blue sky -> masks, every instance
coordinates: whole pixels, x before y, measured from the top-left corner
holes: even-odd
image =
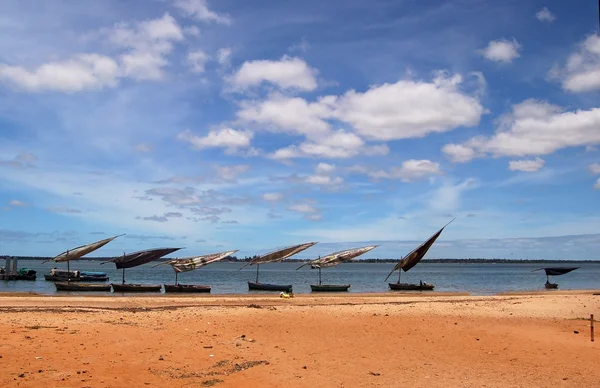
[[[0,254],[55,255],[68,248],[116,234],[127,233],[98,252],[102,256],[164,245],[184,246],[186,256],[235,248],[248,255],[306,241],[321,242],[298,257],[309,257],[376,241],[382,244],[369,257],[401,257],[455,216],[455,220],[430,251],[430,257],[497,257],[598,259],[600,250],[600,43],[597,4],[589,0],[574,6],[563,1],[306,1],[302,2],[173,0],[135,1],[62,1],[4,0],[0,5]]]

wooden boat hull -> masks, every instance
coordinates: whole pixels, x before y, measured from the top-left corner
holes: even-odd
[[[390,290],[399,291],[431,291],[436,287],[432,284],[424,283],[419,284],[403,283],[389,283]]]
[[[17,275],[15,279],[16,280],[22,280],[31,281],[35,281],[37,277],[36,274],[32,274],[34,275]]]
[[[191,293],[211,293],[211,286],[205,285],[178,284],[177,285],[169,284],[164,284],[165,292]]]
[[[248,284],[249,290],[253,290],[274,291],[281,291],[290,292],[292,289],[292,285],[288,285],[272,284],[256,282],[250,282],[249,280]]]
[[[66,276],[60,276],[45,274],[44,277],[46,281],[50,281],[67,282],[65,281],[74,282],[104,282],[109,280],[109,277],[89,276],[83,276],[67,278]]]
[[[311,284],[311,290],[314,292],[343,292],[348,291],[348,289],[352,286],[349,284],[320,284],[322,285]]]
[[[110,284],[112,287],[114,292],[159,292],[163,285],[140,284],[118,284],[112,283]]]
[[[545,288],[548,289],[556,289],[558,288],[558,284],[557,283],[553,283],[547,282],[545,284]]]
[[[55,282],[56,290],[59,291],[87,291],[106,292],[110,292],[111,288],[109,284],[85,284],[66,282]]]

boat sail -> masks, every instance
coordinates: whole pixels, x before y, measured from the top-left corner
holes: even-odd
[[[398,283],[389,283],[390,290],[433,290],[434,285],[422,282],[419,284],[401,283],[400,280],[402,269],[405,273],[415,266],[425,255],[447,226],[455,220],[453,219],[449,222],[427,240],[412,251],[397,263],[385,279],[386,282],[394,271],[398,270],[399,272]]]
[[[174,259],[156,265],[152,267],[167,264],[171,265],[175,273],[175,283],[172,285],[164,284],[165,292],[210,292],[212,287],[205,285],[181,284],[178,283],[178,274],[182,272],[186,272],[198,269],[209,264],[219,261],[228,257],[239,250],[232,250],[223,252],[215,253],[192,257]]]
[[[50,261],[59,262],[67,262],[66,283],[59,282],[55,282],[56,290],[83,291],[106,291],[106,285],[98,284],[80,284],[78,285],[70,284],[72,272],[70,270],[70,261],[79,259],[84,256],[102,247],[117,238],[125,234],[121,234],[108,238],[74,248],[61,253],[55,257],[44,262]],[[107,276],[105,280],[109,280]],[[76,277],[78,274],[74,274]]]
[[[311,284],[311,291],[346,291],[350,288],[351,284],[322,284],[321,275],[321,269],[335,266],[348,261],[378,247],[378,245],[374,245],[372,246],[367,246],[358,248],[354,248],[333,253],[323,257],[318,258],[302,265],[295,270],[297,270],[309,264],[314,269],[319,269],[318,273],[319,285]]]
[[[240,268],[240,270],[247,266],[256,264],[257,268],[256,273],[256,282],[248,282],[249,289],[253,290],[288,291],[288,292],[292,290],[292,285],[285,285],[261,283],[259,281],[259,266],[266,263],[279,262],[311,247],[318,242],[309,242],[279,249],[257,257],[253,259]]]
[[[550,289],[554,289],[558,288],[558,284],[549,282],[549,276],[558,276],[563,275],[579,268],[580,267],[549,267],[547,268],[540,268],[532,270],[531,272],[538,271],[543,269],[546,272],[547,280],[545,284],[545,288]]]
[[[101,264],[110,263],[114,263],[117,269],[122,269],[122,283],[120,284],[111,283],[114,292],[151,292],[160,291],[162,285],[134,284],[125,284],[125,269],[134,267],[145,264],[183,248],[155,248],[153,249],[145,250],[119,256],[101,263]]]

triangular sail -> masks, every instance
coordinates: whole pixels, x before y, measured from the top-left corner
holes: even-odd
[[[425,255],[433,244],[441,234],[442,232],[454,219],[453,219],[436,233],[427,240],[412,251],[395,265],[391,271],[386,278],[385,281],[389,278],[394,271],[399,270],[403,270],[406,272],[416,265]]]
[[[294,255],[311,247],[318,242],[309,242],[306,243],[290,246],[273,251],[253,259],[249,262],[240,268],[241,269],[248,265],[261,264],[281,261]]]
[[[101,264],[112,262],[114,263],[117,269],[129,268],[141,265],[160,258],[166,255],[181,249],[183,248],[156,248],[154,249],[146,250],[132,253],[117,257],[102,263]]]
[[[548,276],[557,276],[565,274],[570,272],[579,268],[580,267],[550,267],[548,268],[541,268],[533,270],[532,272],[535,271],[541,270],[543,269]]]
[[[123,234],[109,238],[105,239],[92,243],[80,246],[67,251],[63,252],[52,259],[51,260],[55,262],[65,262],[78,259],[98,249],[107,244],[118,237],[122,236]]]
[[[181,273],[194,270],[215,262],[219,261],[228,257],[239,250],[233,250],[224,252],[214,253],[199,256],[184,258],[175,259],[160,264],[170,264],[175,272]]]
[[[333,253],[323,257],[316,259],[304,264],[297,268],[298,269],[310,264],[312,268],[325,268],[332,267],[357,257],[377,247],[378,245],[368,246],[358,248],[354,248]]]

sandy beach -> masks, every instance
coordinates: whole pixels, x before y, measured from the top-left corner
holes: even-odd
[[[283,299],[276,295],[260,295],[177,297],[144,296],[138,297],[43,296],[28,294],[0,294],[0,387],[396,387],[572,387],[595,386],[600,380],[598,364],[600,344],[590,341],[589,315],[600,317],[600,296],[591,291],[559,291],[489,296],[437,293],[427,295],[400,294],[297,295],[294,299]]]

